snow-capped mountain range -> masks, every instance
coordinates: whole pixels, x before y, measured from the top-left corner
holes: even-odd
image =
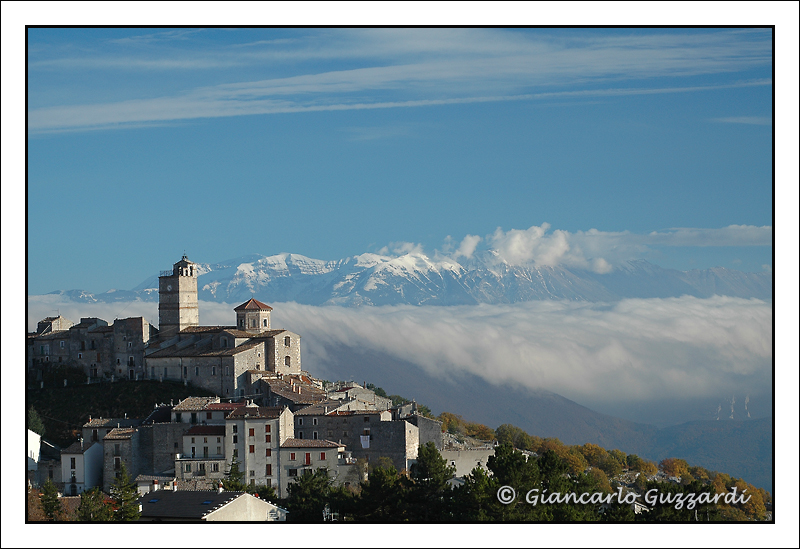
[[[268,302],[294,301],[301,304],[355,306],[408,304],[413,305],[436,305],[495,304],[539,300],[613,301],[625,298],[678,297],[684,295],[703,297],[721,295],[772,300],[772,273],[748,273],[720,267],[706,270],[681,271],[661,268],[644,260],[631,261],[606,274],[572,268],[510,265],[491,250],[459,262],[448,258],[431,258],[421,253],[410,253],[396,257],[368,253],[336,261],[324,261],[287,253],[270,256],[254,254],[212,264],[199,263],[198,291],[200,300],[230,303],[244,301],[252,297]],[[154,275],[132,290],[112,290],[98,294],[77,290],[51,292],[75,301],[92,302],[112,302],[136,300],[158,301],[158,275]]]

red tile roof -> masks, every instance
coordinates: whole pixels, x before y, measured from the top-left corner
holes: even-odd
[[[227,419],[259,418],[266,419],[274,419],[280,416],[282,408],[278,407],[272,407],[253,406],[249,407],[241,407],[234,410],[227,416]]]
[[[234,311],[249,310],[262,310],[271,311],[272,307],[252,298],[244,303],[234,308]]]
[[[281,444],[281,448],[333,448],[344,447],[346,445],[327,440],[313,439],[304,439],[288,438]]]

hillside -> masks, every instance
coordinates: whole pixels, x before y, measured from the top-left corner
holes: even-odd
[[[124,417],[145,419],[158,403],[175,403],[189,396],[214,396],[207,391],[180,383],[151,381],[123,382],[114,383],[84,384],[40,388],[29,388],[26,392],[26,405],[28,409],[33,407],[41,417],[46,430],[44,438],[64,448],[76,440],[81,426],[88,421],[90,417]]]

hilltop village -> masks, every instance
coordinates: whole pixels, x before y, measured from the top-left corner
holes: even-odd
[[[92,418],[82,426],[80,438],[56,455],[37,457],[37,473],[31,480],[40,485],[50,477],[65,495],[76,496],[96,486],[108,492],[123,463],[143,494],[160,488],[175,491],[217,490],[232,462],[237,462],[247,484],[273,487],[279,497],[286,497],[288,483],[306,470],[326,468],[337,485],[355,485],[364,480],[365,468],[355,466],[360,459],[365,465],[386,457],[398,470],[407,470],[417,457],[419,446],[431,441],[442,450],[442,423],[418,414],[415,402],[392,407],[392,401],[356,383],[339,382],[325,385],[301,368],[301,335],[271,326],[271,307],[253,298],[234,308],[234,326],[199,326],[196,265],[184,256],[159,278],[159,329],[139,317],[114,320],[112,326],[100,318],[81,318],[77,325],[60,316],[44,318],[27,338],[27,366],[30,376],[39,380],[56,363],[81,366],[89,382],[129,380],[177,381],[217,394],[213,397],[191,397],[175,403],[156,405],[148,418]]]
[[[719,496],[747,488],[756,497],[749,505],[744,500],[720,509],[711,505],[680,516],[684,520],[772,520],[771,495],[738,479],[670,458],[656,464],[618,450],[607,451],[593,444],[569,447],[554,439],[533,438],[509,423],[493,430],[478,424],[466,425],[475,432],[466,438],[460,416],[443,412],[438,419],[424,416],[415,401],[398,403],[365,383],[322,381],[301,368],[301,335],[271,325],[271,306],[252,298],[234,308],[231,326],[199,326],[197,265],[184,256],[159,278],[159,329],[139,317],[116,319],[111,326],[100,318],[81,318],[77,325],[60,316],[44,318],[27,338],[27,379],[42,388],[60,366],[74,368],[87,385],[120,382],[175,382],[204,394],[155,405],[146,417],[87,418],[72,443],[61,449],[28,429],[27,450],[29,488],[49,486],[66,500],[91,501],[96,488],[109,495],[128,474],[138,494],[139,521],[283,521],[290,511],[249,492],[268,491],[281,501],[290,501],[297,481],[319,473],[364,503],[359,515],[373,521],[416,520],[599,520],[633,521],[644,513],[653,520],[677,520],[675,511],[638,497],[656,490],[705,491]],[[496,487],[530,467],[527,475],[541,483],[561,483],[564,489],[582,488],[625,495],[625,511],[602,505],[597,510],[584,506],[565,507],[555,514],[528,506],[505,508]],[[326,503],[315,516],[293,513],[299,522],[332,517]],[[235,471],[238,489],[225,490]],[[368,476],[377,470],[375,487]]]

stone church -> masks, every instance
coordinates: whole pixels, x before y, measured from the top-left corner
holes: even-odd
[[[271,307],[253,298],[235,308],[236,324],[232,326],[200,326],[197,287],[198,268],[184,255],[173,267],[172,271],[162,272],[159,278],[159,334],[145,349],[145,372],[148,379],[184,381],[209,390],[224,398],[244,396],[249,371],[259,371],[276,375],[301,374],[300,336],[287,330],[271,328]]]

